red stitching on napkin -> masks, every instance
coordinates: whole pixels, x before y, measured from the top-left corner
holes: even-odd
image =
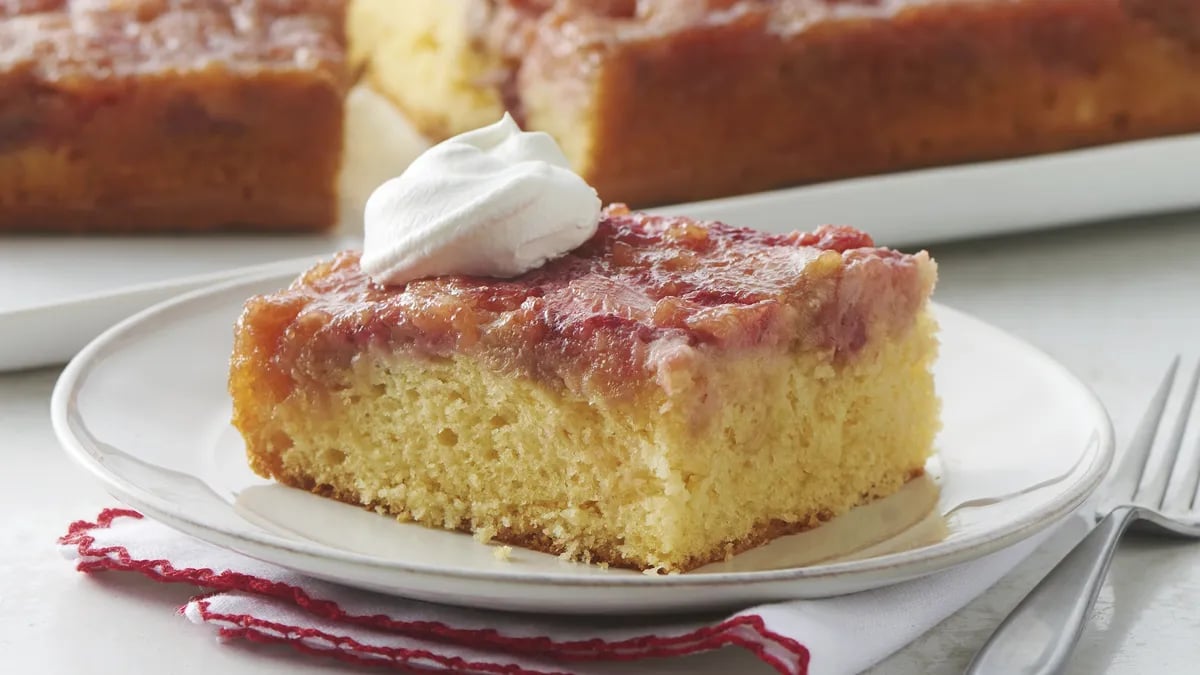
[[[222,591],[244,591],[288,601],[319,617],[418,638],[441,640],[455,644],[500,649],[511,653],[544,655],[567,660],[629,660],[686,655],[728,646],[739,646],[753,653],[761,660],[785,675],[807,675],[810,651],[801,643],[767,629],[762,618],[756,615],[740,616],[678,636],[662,637],[653,635],[610,643],[599,638],[577,641],[556,642],[547,637],[517,638],[503,636],[493,629],[460,629],[437,622],[403,622],[383,615],[363,616],[348,614],[334,602],[312,598],[302,588],[230,571],[218,573],[206,568],[176,569],[168,560],[137,560],[122,546],[96,547],[91,530],[109,528],[116,519],[124,517],[142,519],[142,515],[134,510],[109,508],[101,512],[95,523],[79,520],[69,526],[68,533],[58,540],[61,545],[75,545],[82,559],[77,565],[78,570],[89,573],[103,570],[136,571],[155,581],[199,585]],[[790,653],[794,659],[783,659],[769,653],[765,646],[739,634],[742,629],[749,629]],[[257,633],[261,641],[287,642]],[[337,657],[352,656],[336,650]],[[519,670],[498,672],[526,672]]]
[[[505,675],[570,675],[559,671],[538,671],[528,670],[514,664],[505,665],[487,662],[473,662],[457,657],[447,657],[429,651],[368,645],[349,637],[333,635],[316,629],[299,627],[266,621],[247,614],[227,614],[211,611],[207,601],[202,600],[195,602],[201,617],[208,622],[224,622],[238,625],[242,628],[220,628],[220,636],[227,638],[243,638],[260,642],[282,642],[314,654],[331,655],[359,664],[382,665],[408,665],[411,660],[423,659],[435,662],[446,668],[475,671]],[[327,648],[314,647],[303,640],[319,640],[327,644]],[[380,658],[367,658],[356,654],[371,654]],[[345,648],[351,648],[354,652],[348,652]]]
[[[333,658],[350,664],[370,666],[380,668],[396,668],[409,673],[430,673],[430,669],[411,665],[404,662],[381,658],[368,658],[331,648],[315,648],[301,642],[265,635],[253,629],[220,629],[220,636],[227,639],[245,639],[252,642],[268,644],[281,644],[286,645],[302,653],[324,658]]]

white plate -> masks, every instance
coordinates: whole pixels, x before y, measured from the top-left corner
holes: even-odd
[[[913,247],[928,244],[1200,207],[1200,193],[1193,178],[1200,163],[1200,133],[1014,159],[929,169],[808,186],[671,207],[665,210],[771,231],[809,228],[822,223],[848,224],[871,233],[881,245]]]
[[[944,430],[938,439],[943,487],[940,513],[947,513],[948,536],[932,545],[872,558],[779,569],[745,555],[701,573],[655,576],[565,562],[551,556],[518,549],[507,563],[468,535],[427,529],[269,483],[253,475],[245,466],[241,438],[230,426],[226,377],[232,327],[245,297],[283,287],[292,274],[232,282],[175,299],[126,320],[86,347],[64,372],[53,394],[52,417],[58,438],[73,458],[99,477],[116,497],[173,527],[219,545],[322,578],[393,594],[445,603],[517,610],[602,613],[661,612],[737,606],[772,600],[844,594],[922,576],[1015,543],[1070,513],[1095,488],[1112,460],[1112,432],[1103,408],[1086,388],[1047,356],[990,326],[944,306],[935,308],[942,325],[943,350],[935,374],[944,403]]]

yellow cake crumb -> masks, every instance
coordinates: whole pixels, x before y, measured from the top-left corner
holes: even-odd
[[[318,415],[302,396],[276,404],[260,437],[250,437],[251,462],[270,461],[276,478],[288,483],[329,486],[331,495],[431,526],[472,531],[481,542],[496,540],[555,553],[569,560],[607,563],[659,573],[685,570],[722,559],[786,533],[803,530],[875,498],[890,495],[922,471],[938,426],[938,407],[930,366],[936,353],[935,321],[924,313],[905,334],[872,342],[852,358],[838,362],[829,351],[754,351],[713,364],[703,380],[671,394],[677,404],[660,413],[664,392],[658,389],[630,401],[584,400],[551,390],[531,380],[500,374],[465,356],[436,360],[413,359],[393,352],[365,352],[333,384]],[[275,439],[287,439],[286,445],[271,447]]]

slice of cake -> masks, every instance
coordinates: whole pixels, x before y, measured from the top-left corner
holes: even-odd
[[[847,177],[1034,154],[1200,130],[1200,3],[1196,0],[636,0],[352,0],[350,38],[368,79],[436,139],[456,134],[510,110],[525,127],[554,134],[577,170],[608,201],[623,201],[638,206],[688,201]]]
[[[875,247],[868,236],[851,228],[826,226],[807,234],[771,235],[721,224],[638,214],[618,205],[605,209],[593,237],[565,255],[511,279],[445,275],[384,287],[364,274],[354,251],[314,266],[284,291],[250,299],[238,324],[230,380],[235,424],[245,437],[250,464],[257,473],[297,487],[433,527],[475,532],[477,536],[588,561],[646,570],[683,571],[809,527],[894,491],[922,472],[937,427],[938,409],[930,368],[936,352],[935,325],[926,305],[937,275],[930,257]]]
[[[320,230],[335,225],[337,206],[336,184],[343,142],[343,98],[346,88],[344,0],[20,0],[0,4],[0,230],[79,232],[108,231],[194,231],[228,228],[264,230]]]

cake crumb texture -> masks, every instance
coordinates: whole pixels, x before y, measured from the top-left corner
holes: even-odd
[[[459,0],[353,0],[349,6],[347,30],[350,37],[350,65],[379,91],[387,94],[423,132],[434,138],[443,138],[493,123],[506,112],[499,90],[494,86],[503,73],[498,58],[474,48],[471,29],[473,4]]]
[[[236,360],[230,384],[235,403],[235,422],[246,438],[250,465],[262,476],[433,527],[484,533],[488,539],[561,555],[569,559],[665,573],[685,571],[786,534],[810,528],[861,503],[891,494],[922,471],[937,429],[938,407],[930,367],[936,352],[935,321],[923,311],[906,332],[869,341],[852,359],[836,359],[832,350],[753,350],[717,360],[705,375],[673,391],[648,390],[635,399],[589,398],[490,370],[468,356],[429,358],[382,350],[362,352],[350,367],[325,373],[320,386],[296,386],[278,403],[265,393],[262,363],[253,359]],[[694,415],[702,399],[706,416]]]

